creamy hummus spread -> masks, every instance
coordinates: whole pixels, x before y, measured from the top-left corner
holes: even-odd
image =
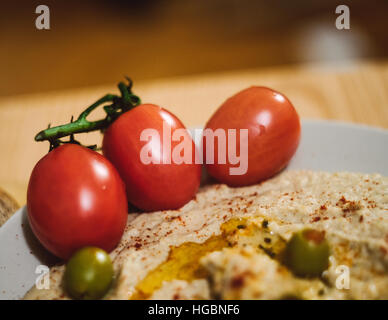
[[[106,299],[312,299],[388,299],[388,179],[377,174],[371,175],[351,173],[332,173],[305,171],[287,171],[267,181],[257,185],[240,188],[230,188],[224,185],[209,185],[202,188],[195,199],[179,210],[137,214],[130,214],[125,232],[119,246],[111,253],[116,275],[113,285]],[[329,268],[318,278],[301,278],[296,276],[281,263],[279,256],[293,233],[307,227],[324,232],[331,249]],[[26,294],[25,299],[68,299],[67,295],[62,286],[63,264],[50,269],[50,290],[39,290],[34,287]]]

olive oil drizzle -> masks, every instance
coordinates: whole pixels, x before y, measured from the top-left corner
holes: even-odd
[[[239,246],[252,245],[258,249],[258,250],[270,255],[273,259],[284,247],[285,241],[271,233],[267,226],[263,226],[249,221],[245,218],[234,218],[221,224],[221,234],[209,238],[203,243],[187,242],[177,246],[171,246],[167,260],[148,273],[146,277],[137,284],[135,291],[130,298],[131,300],[144,299],[150,298],[155,291],[161,288],[164,281],[183,280],[190,282],[196,279],[203,279],[207,278],[206,270],[203,269],[200,264],[200,259],[211,252],[219,251],[225,248]]]

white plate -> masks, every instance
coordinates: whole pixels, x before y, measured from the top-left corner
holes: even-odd
[[[287,169],[308,169],[326,171],[345,171],[369,173],[378,173],[388,176],[388,131],[364,126],[324,121],[303,121],[301,143],[295,156]],[[20,299],[33,284],[38,276],[35,272],[38,265],[50,265],[56,260],[48,252],[43,249],[31,233],[26,216],[26,209],[22,208],[4,225],[0,229],[0,299]]]

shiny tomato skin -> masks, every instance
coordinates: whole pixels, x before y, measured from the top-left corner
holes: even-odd
[[[54,149],[41,159],[33,169],[28,186],[27,199],[28,218],[33,232],[43,245],[47,249],[55,255],[63,259],[67,259],[78,249],[87,246],[96,246],[109,252],[113,250],[120,240],[125,228],[128,214],[128,205],[123,182],[113,165],[104,157],[96,152],[81,146],[73,144],[65,144]]]
[[[104,133],[103,146],[103,153],[116,167],[126,186],[128,201],[138,208],[147,211],[177,209],[181,207],[193,198],[199,187],[201,175],[201,165],[195,163],[195,145],[188,132],[180,120],[168,111],[156,105],[150,104],[143,104],[121,115]],[[184,129],[186,133],[185,145],[192,150],[191,163],[176,164],[172,159],[170,164],[164,164],[162,160],[167,155],[162,153],[163,143],[163,123],[171,130],[172,135],[176,129]],[[160,164],[151,163],[145,164],[141,159],[140,155],[142,148],[149,142],[139,140],[144,129],[151,129],[156,130],[160,137],[160,146],[150,148],[152,157],[160,159]],[[179,143],[171,140],[171,151]]]
[[[274,90],[264,87],[253,86],[238,93],[226,100],[219,108],[204,127],[214,130],[219,128],[227,130],[228,129],[248,129],[248,168],[246,173],[241,175],[230,175],[229,169],[236,166],[228,162],[228,152],[226,152],[226,164],[217,164],[217,161],[213,164],[206,164],[206,168],[209,174],[221,182],[233,186],[244,186],[257,183],[274,175],[284,168],[288,163],[296,151],[299,143],[301,130],[299,116],[290,101],[282,94]],[[217,160],[218,149],[218,143],[216,138],[214,148],[215,160]],[[237,133],[237,152],[240,148],[240,135]],[[204,146],[204,152],[206,160],[206,150]]]

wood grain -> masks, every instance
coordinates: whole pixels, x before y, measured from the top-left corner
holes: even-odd
[[[188,126],[203,125],[220,104],[228,97],[240,90],[251,85],[261,85],[274,88],[288,96],[293,103],[302,118],[329,119],[359,123],[388,129],[388,61],[379,61],[326,66],[320,65],[299,66],[202,75],[201,76],[164,79],[137,83],[135,78],[134,91],[142,97],[143,102],[152,102],[167,108],[177,115]],[[34,165],[48,150],[47,143],[34,143],[33,138],[36,133],[50,123],[54,125],[69,121],[71,115],[77,115],[87,106],[108,92],[116,92],[115,84],[84,89],[0,98],[0,186],[14,196],[20,204],[25,204],[26,190],[29,176]],[[86,143],[101,142],[101,137],[97,132],[82,136],[82,141]],[[97,112],[94,117],[102,116]]]
[[[0,188],[0,227],[14,214],[19,207],[17,203],[10,195],[5,192]]]

